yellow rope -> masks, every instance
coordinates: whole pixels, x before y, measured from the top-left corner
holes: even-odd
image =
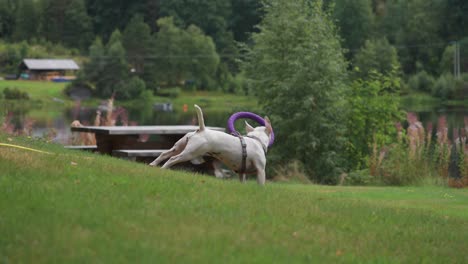
[[[15,148],[27,150],[40,153],[47,154],[52,154],[52,153],[44,151],[39,150],[26,147],[15,145],[3,143],[0,143],[0,146],[12,147]]]

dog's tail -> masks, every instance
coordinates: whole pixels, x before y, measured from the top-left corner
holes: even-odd
[[[205,125],[203,115],[201,108],[197,105],[195,103],[194,107],[195,106],[197,114],[197,116],[199,124],[199,131],[204,131],[205,129]]]

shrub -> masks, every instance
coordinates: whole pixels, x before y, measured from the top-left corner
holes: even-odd
[[[375,177],[371,176],[368,169],[364,169],[366,170],[359,170],[350,172],[349,174],[344,177],[341,183],[343,185],[370,185],[375,183]]]
[[[11,88],[11,89],[7,87],[7,88],[4,89],[3,92],[5,99],[16,100],[29,100],[30,98],[28,93],[21,91],[17,88]]]
[[[346,152],[347,160],[350,164],[350,168],[355,169],[362,169],[366,168],[366,161],[371,153],[371,145],[377,141],[379,145],[387,145],[394,140],[396,132],[394,125],[395,122],[401,120],[403,116],[399,106],[399,96],[400,80],[395,73],[385,76],[372,70],[367,79],[358,79],[352,82],[348,96],[348,106],[352,110],[347,122],[348,140]]]
[[[146,86],[144,81],[138,77],[134,76],[124,82],[124,88],[123,86],[121,90],[116,90],[116,94],[117,98],[124,99],[129,99],[138,98],[141,94],[142,92],[146,90]]]
[[[302,163],[298,161],[294,160],[282,166],[278,166],[274,171],[273,181],[282,182],[288,182],[297,183],[308,184],[312,183],[304,172],[304,169]]]
[[[434,88],[433,86],[432,93],[433,95],[442,99],[454,99],[456,93],[456,89],[457,83],[455,79],[452,74],[448,73],[445,73],[440,76],[435,83]]]
[[[409,125],[404,136],[404,131],[399,124],[399,130],[397,143],[385,147],[379,148],[375,143],[373,153],[370,158],[370,174],[375,178],[375,182],[387,185],[418,185],[425,184],[448,185],[452,187],[461,187],[468,186],[468,161],[466,153],[466,139],[463,133],[454,133],[453,141],[449,140],[447,121],[445,116],[441,116],[438,120],[436,138],[432,141],[432,124],[429,124],[425,130],[422,125],[417,119],[416,114],[408,113],[408,121]],[[465,123],[468,124],[468,117]]]
[[[238,74],[238,75],[233,78],[233,79],[229,84],[229,92],[231,92],[237,94],[241,94],[248,95],[249,91],[248,87],[248,83],[246,79],[242,74]]]
[[[423,70],[412,76],[410,78],[408,82],[409,87],[413,90],[419,91],[426,92],[430,93],[435,83],[435,78]]]
[[[386,75],[393,73],[396,69],[401,67],[398,59],[397,50],[390,44],[386,38],[366,40],[364,45],[357,53],[352,62],[354,67],[358,68],[360,70],[354,72],[353,75],[358,78],[365,78],[373,71]]]

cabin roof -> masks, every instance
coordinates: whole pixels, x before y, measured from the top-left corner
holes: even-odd
[[[77,70],[81,69],[79,67],[74,60],[70,59],[24,59],[22,63],[27,69],[32,70]]]

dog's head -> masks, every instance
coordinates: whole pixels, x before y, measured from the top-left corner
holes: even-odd
[[[268,146],[269,144],[273,129],[272,130],[271,122],[268,117],[264,117],[265,122],[265,126],[253,127],[246,121],[245,120],[246,130],[247,136],[252,136],[257,138],[261,141],[263,145]]]

